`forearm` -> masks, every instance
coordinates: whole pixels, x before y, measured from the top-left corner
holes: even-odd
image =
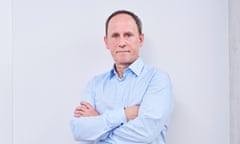
[[[167,127],[167,123],[168,119],[167,118],[155,119],[144,117],[139,117],[134,120],[130,121],[126,124],[120,127],[114,131],[114,133],[111,138],[114,140],[115,138],[124,140],[125,141],[133,143],[150,143],[156,139],[160,134],[165,132]]]
[[[134,143],[151,143],[156,140],[159,139],[159,141],[164,141],[165,137],[165,133],[167,128],[168,121],[170,117],[173,110],[174,105],[174,101],[172,91],[171,84],[168,78],[164,77],[165,78],[161,78],[161,80],[157,79],[153,79],[145,96],[140,106],[138,117],[115,130],[111,138],[114,142],[114,139],[120,139],[120,140],[129,142]],[[160,85],[155,84],[157,83],[160,84]]]
[[[108,111],[98,116],[84,117],[75,118],[77,117],[72,118],[71,123],[71,127],[74,138],[79,141],[94,141],[105,136],[108,136],[112,129],[118,127],[124,123],[125,123],[126,119],[124,115],[124,110],[122,109],[118,109],[114,110]]]
[[[75,139],[75,140],[80,141],[93,141],[97,139],[108,132],[110,130],[108,130],[103,118],[100,116],[96,116],[94,117],[90,117],[72,118],[71,122],[70,123],[72,132]]]

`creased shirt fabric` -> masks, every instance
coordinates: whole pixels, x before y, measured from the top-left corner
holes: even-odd
[[[168,74],[160,69],[144,64],[140,57],[137,60],[126,69],[122,78],[119,78],[114,68],[113,68],[108,72],[94,77],[88,84],[81,98],[81,101],[87,101],[93,105],[94,107],[100,114],[99,116],[85,117],[81,117],[79,118],[73,117],[70,122],[72,132],[76,141],[88,141],[97,144],[165,144],[165,135],[167,130],[167,126],[174,104],[172,88],[171,82]],[[124,110],[127,106],[140,105],[138,117],[127,122]]]

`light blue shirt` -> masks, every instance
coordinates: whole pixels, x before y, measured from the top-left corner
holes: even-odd
[[[165,136],[169,119],[173,109],[173,105],[174,101],[173,98],[171,82],[168,74],[159,69],[146,65],[142,61],[139,57],[135,62],[126,69],[122,79],[119,78],[114,68],[109,72],[97,76],[92,79],[87,86],[81,98],[81,100],[90,102],[100,114],[99,116],[72,118],[70,123],[74,138],[78,141],[91,141],[96,144],[165,144]],[[134,105],[140,105],[138,117],[127,122],[124,110],[123,108]]]

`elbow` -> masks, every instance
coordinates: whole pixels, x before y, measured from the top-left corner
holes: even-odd
[[[80,136],[82,135],[80,135],[75,131],[72,130],[72,134],[75,141],[83,141],[83,140]]]
[[[77,120],[76,119],[72,119],[70,122],[70,126],[73,138],[74,138],[74,140],[78,141],[82,141],[83,139],[82,135],[81,132],[82,134],[81,130],[77,125]]]
[[[99,138],[97,134],[93,133],[95,132],[90,130],[86,131],[87,128],[84,125],[84,123],[81,123],[81,120],[77,118],[73,118],[70,122],[70,126],[72,133],[72,137],[73,135],[74,140],[79,141],[84,141],[89,142],[97,140]]]
[[[80,136],[82,136],[80,131],[73,126],[71,126],[72,134],[73,137],[75,141],[80,141],[84,140],[83,137]]]
[[[79,119],[75,118],[73,118],[70,122],[70,126],[72,134],[73,137],[75,141],[91,141],[86,134],[85,132],[84,134],[84,129],[82,128],[80,124]]]
[[[156,140],[157,137],[159,137],[159,131],[150,131],[152,132],[147,132],[140,136],[141,137],[139,141],[139,142],[146,143],[146,144],[151,143],[155,140]]]
[[[150,143],[155,139],[156,135],[156,133],[148,132],[149,133],[144,133],[146,134],[142,136],[142,141],[144,141],[144,143]]]
[[[156,138],[160,136],[164,139],[165,138],[165,134],[167,129],[167,124],[164,122],[157,120],[153,120],[151,121],[147,121],[149,122],[143,125],[146,125],[144,126],[149,125],[149,127],[143,127],[141,132],[139,137],[141,137],[141,141],[144,141],[144,143],[152,143],[155,139],[156,141]]]

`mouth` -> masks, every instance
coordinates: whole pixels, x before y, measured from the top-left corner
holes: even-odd
[[[128,50],[124,50],[120,51],[116,51],[116,53],[130,53],[130,51]]]

